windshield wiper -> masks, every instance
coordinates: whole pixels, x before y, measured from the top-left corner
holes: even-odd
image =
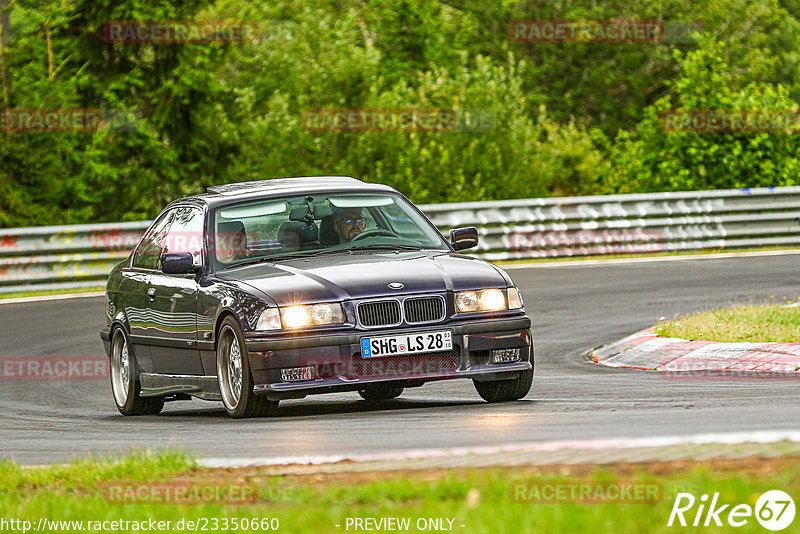
[[[270,256],[264,256],[253,258],[228,266],[224,269],[229,269],[253,265],[263,263],[275,262],[287,260],[304,259],[326,255],[345,254],[350,254],[354,251],[372,250],[381,251],[419,251],[425,248],[419,245],[389,244],[369,244],[345,248],[327,249]]]
[[[275,256],[265,258],[265,260],[270,262],[291,259],[302,259],[326,255],[345,254],[350,254],[349,249],[322,249],[324,250],[301,252]]]
[[[349,249],[322,249],[324,250],[301,252],[269,256],[262,256],[243,261],[226,267],[226,269],[252,265],[263,263],[267,263],[286,260],[301,259],[325,255],[330,255],[340,253],[350,254]]]
[[[416,251],[423,250],[424,247],[417,245],[393,244],[369,244],[367,245],[363,245],[351,247],[347,250],[355,251],[362,250],[393,250],[412,251]]]

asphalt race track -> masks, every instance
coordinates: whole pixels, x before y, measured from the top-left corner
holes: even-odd
[[[283,402],[276,418],[235,421],[227,418],[220,403],[197,401],[168,403],[160,416],[123,418],[115,409],[108,380],[45,381],[0,380],[0,455],[23,463],[42,464],[90,454],[120,455],[134,448],[173,448],[213,458],[274,457],[385,452],[414,449],[491,445],[547,440],[664,436],[714,432],[800,429],[800,383],[791,381],[667,381],[655,373],[605,368],[586,362],[586,351],[649,326],[662,317],[737,301],[797,298],[800,293],[800,255],[790,255],[629,263],[613,265],[582,265],[578,263],[508,270],[522,291],[534,323],[536,374],[532,391],[524,401],[498,405],[484,404],[468,380],[450,381],[407,390],[401,399],[369,406],[355,393],[315,396]],[[98,333],[103,320],[102,297],[0,305],[0,357],[100,355],[104,353]]]

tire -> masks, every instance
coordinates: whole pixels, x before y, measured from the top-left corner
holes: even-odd
[[[243,333],[238,323],[234,318],[229,316],[222,321],[217,336],[217,376],[223,404],[228,415],[233,418],[245,418],[275,415],[279,402],[270,400],[265,396],[255,395],[253,391],[254,382],[252,376]]]
[[[371,401],[390,400],[399,397],[405,389],[401,387],[383,386],[372,386],[358,391],[359,395],[366,401]]]
[[[140,397],[141,390],[139,379],[140,372],[133,352],[129,344],[127,336],[122,328],[116,327],[112,335],[111,368],[111,377],[112,395],[118,410],[124,416],[147,415],[154,415],[161,412],[165,401],[164,397]]]
[[[531,388],[533,379],[533,369],[521,372],[517,378],[508,380],[480,381],[473,380],[474,385],[479,395],[486,401],[492,403],[514,401],[524,398],[529,392]]]

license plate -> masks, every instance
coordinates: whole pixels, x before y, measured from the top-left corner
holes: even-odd
[[[362,357],[376,357],[446,351],[452,349],[452,335],[449,330],[421,333],[415,333],[391,336],[361,338]]]
[[[283,382],[299,381],[312,380],[314,377],[314,367],[301,367],[299,368],[293,368],[281,369],[281,378]]]

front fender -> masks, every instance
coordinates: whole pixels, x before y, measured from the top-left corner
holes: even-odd
[[[216,339],[216,334],[219,324],[226,315],[232,315],[236,318],[244,332],[250,332],[255,331],[257,322],[261,314],[266,308],[275,306],[275,302],[259,291],[245,284],[240,287],[239,283],[226,281],[212,284],[206,287],[202,287],[198,296],[198,332],[200,345],[207,350],[211,350]]]

